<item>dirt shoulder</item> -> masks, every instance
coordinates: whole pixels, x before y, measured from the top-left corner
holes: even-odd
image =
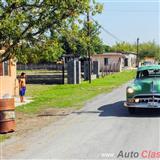
[[[44,110],[39,113],[35,114],[27,114],[20,112],[16,112],[16,131],[11,133],[5,134],[3,136],[4,140],[6,136],[6,138],[17,136],[15,137],[24,136],[32,132],[38,131],[40,129],[44,127],[49,125],[49,124],[57,121],[63,118],[72,113],[72,112],[76,110],[73,108],[59,109],[61,108],[49,108]]]

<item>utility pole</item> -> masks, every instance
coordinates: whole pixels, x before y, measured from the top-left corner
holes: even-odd
[[[139,38],[137,38],[137,67],[139,67]]]
[[[89,69],[88,67],[89,74],[88,72],[89,76],[89,83],[91,83],[91,59],[90,46],[90,11],[88,11],[87,14],[87,19],[88,27],[88,31],[87,35],[89,40],[88,45],[87,51],[88,53],[88,62],[89,64],[88,65]]]

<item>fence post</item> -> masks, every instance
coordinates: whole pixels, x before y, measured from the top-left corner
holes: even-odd
[[[76,61],[74,60],[72,60],[68,62],[67,66],[67,70],[68,84],[76,84]]]
[[[107,65],[106,68],[107,76],[109,73],[109,65]]]
[[[113,65],[113,72],[115,73],[116,72],[115,67],[115,62]]]
[[[65,84],[65,67],[64,66],[65,64],[63,62],[62,67],[62,84]]]
[[[80,61],[76,61],[76,84],[80,84],[81,82],[81,62]]]
[[[91,62],[87,61],[84,61],[84,79],[85,81],[89,80],[89,62],[91,66]],[[91,68],[91,72],[92,74],[92,70]]]
[[[96,74],[96,77],[99,78],[99,74],[100,68],[99,61],[93,61],[93,74]]]

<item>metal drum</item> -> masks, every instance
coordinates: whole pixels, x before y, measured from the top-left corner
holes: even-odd
[[[15,131],[15,111],[14,98],[10,98],[8,99],[0,99],[0,133],[6,133]]]

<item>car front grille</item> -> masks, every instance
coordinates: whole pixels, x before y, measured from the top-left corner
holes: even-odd
[[[160,103],[160,95],[139,95],[134,97],[135,99],[139,99],[139,103],[145,103],[152,102],[156,102]]]

